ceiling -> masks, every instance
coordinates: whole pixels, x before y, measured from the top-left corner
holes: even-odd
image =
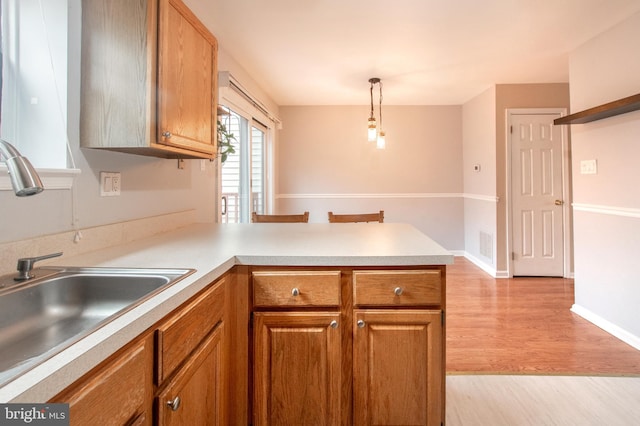
[[[640,0],[304,0],[184,0],[212,31],[225,51],[237,61],[278,105],[365,105],[369,103],[369,77],[380,77],[383,84],[384,103],[388,105],[461,105],[494,84],[569,82],[568,52],[640,10]]]

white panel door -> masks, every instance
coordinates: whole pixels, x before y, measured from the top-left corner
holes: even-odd
[[[563,202],[563,171],[562,132],[560,126],[553,126],[553,120],[561,114],[515,114],[510,116],[510,139],[512,172],[511,179],[512,211],[512,267],[514,276],[563,276],[564,269]]]

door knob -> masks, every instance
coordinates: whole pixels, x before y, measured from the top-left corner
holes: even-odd
[[[555,200],[555,205],[560,206],[564,204],[565,203],[561,200]]]
[[[363,320],[358,320],[357,323],[357,327],[360,328],[364,328],[365,326],[365,321]]]
[[[334,329],[336,329],[338,326],[338,322],[335,320],[334,320],[330,322],[330,327]]]
[[[162,133],[162,136],[168,139],[169,138],[171,138],[172,134],[170,133],[172,132],[166,131]]]

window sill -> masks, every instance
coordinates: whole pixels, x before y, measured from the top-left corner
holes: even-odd
[[[45,190],[57,190],[72,189],[74,178],[81,173],[81,169],[36,169],[43,183]],[[0,191],[13,191],[6,167],[4,164],[0,164]]]

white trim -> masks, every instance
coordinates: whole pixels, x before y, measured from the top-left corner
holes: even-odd
[[[640,337],[631,333],[603,318],[589,310],[577,304],[573,304],[570,310],[581,317],[597,326],[617,338],[630,345],[636,349],[640,350]]]
[[[481,260],[476,257],[470,253],[465,251],[460,251],[461,255],[478,267],[486,272],[494,278],[499,279],[506,279],[510,278],[508,271],[504,271],[496,270],[492,265],[488,264]]]
[[[380,198],[388,199],[407,198],[405,199],[430,198],[462,198],[479,200],[497,203],[499,201],[498,197],[490,195],[471,194],[463,193],[346,193],[342,194],[277,194],[276,199],[382,199]]]
[[[470,261],[475,265],[480,268],[494,278],[496,278],[496,271],[495,267],[481,260],[470,253],[464,250],[463,254],[466,259]]]
[[[573,203],[572,206],[575,211],[587,212],[594,213],[617,216],[637,218],[640,218],[640,209],[636,208],[631,208],[611,206],[577,203]]]
[[[507,261],[507,269],[506,273],[509,278],[513,276],[513,264],[511,253],[513,249],[512,200],[511,194],[512,188],[511,167],[511,134],[509,130],[511,123],[511,117],[514,115],[542,115],[559,114],[560,118],[567,114],[567,108],[507,108],[505,111],[505,136],[506,150],[505,154],[506,160],[506,182],[507,186],[506,190],[507,206],[507,249],[506,253]],[[571,220],[571,213],[568,202],[563,203],[563,254],[564,258],[563,273],[563,277],[570,278],[573,274],[571,270],[572,249]],[[571,193],[569,184],[571,172],[569,159],[568,132],[568,126],[561,126],[562,142],[562,167],[563,189],[563,199],[567,201]]]
[[[490,195],[472,194],[465,193],[463,195],[465,199],[471,199],[490,202],[497,203],[499,202],[499,197],[494,195]]]
[[[59,190],[72,189],[74,178],[81,173],[81,169],[37,169],[38,174],[42,180],[45,190]],[[8,176],[6,167],[4,164],[0,164],[0,191],[13,191],[12,185]]]

